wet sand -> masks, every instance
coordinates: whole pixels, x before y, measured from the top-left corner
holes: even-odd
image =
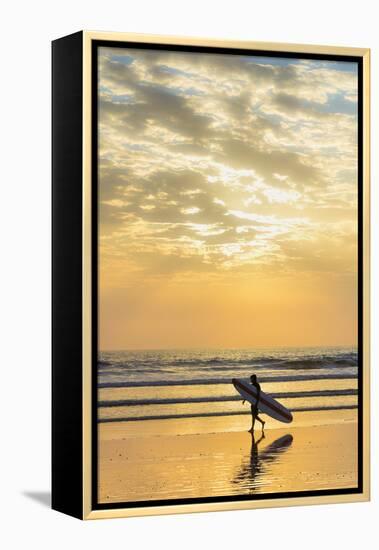
[[[265,430],[265,436],[262,440],[258,430],[254,438],[245,430],[249,419],[242,416],[232,420],[225,432],[225,419],[212,419],[206,424],[208,433],[204,432],[204,418],[197,422],[175,421],[118,422],[99,424],[99,503],[109,503],[236,495],[247,495],[328,489],[353,488],[357,486],[357,434],[356,411],[345,411],[343,416],[334,415],[332,424],[329,416],[317,415],[317,421],[323,423],[315,424],[314,417],[309,414],[298,414],[294,423],[288,426],[277,423]]]

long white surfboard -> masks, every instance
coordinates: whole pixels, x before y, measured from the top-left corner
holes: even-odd
[[[286,423],[292,422],[293,418],[291,412],[276,400],[262,391],[260,393],[258,408],[261,412],[266,414],[279,421]],[[254,386],[241,379],[232,379],[233,385],[243,398],[245,400],[251,403],[252,405],[256,405],[257,399],[257,391]]]

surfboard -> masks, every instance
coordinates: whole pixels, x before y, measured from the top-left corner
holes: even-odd
[[[261,390],[259,400],[258,409],[262,412],[281,422],[288,423],[292,422],[293,418],[291,412],[276,400]],[[255,387],[242,379],[237,379],[233,378],[232,381],[233,385],[243,398],[245,400],[249,402],[253,405],[255,405],[257,401],[257,391]]]

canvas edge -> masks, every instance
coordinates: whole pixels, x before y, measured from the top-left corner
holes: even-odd
[[[82,487],[82,426],[80,421],[82,414],[82,370],[81,349],[82,345],[81,276],[82,252],[80,237],[82,215],[81,178],[82,108],[82,31],[51,42],[51,116],[51,146],[52,168],[51,173],[52,195],[51,205],[52,219],[52,245],[51,341],[51,508],[79,519],[83,516],[81,503]],[[67,394],[71,397],[72,404],[67,408]]]

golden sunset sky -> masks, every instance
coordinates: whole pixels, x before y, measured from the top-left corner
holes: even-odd
[[[114,48],[99,48],[99,346],[100,350],[157,348],[357,345],[357,68],[355,63]]]

